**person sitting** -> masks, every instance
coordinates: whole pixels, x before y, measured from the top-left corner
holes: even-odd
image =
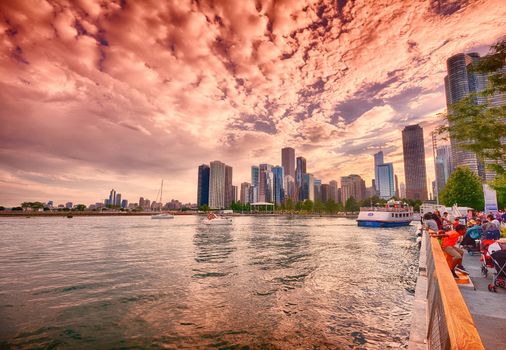
[[[423,226],[426,230],[430,231],[434,231],[437,232],[438,230],[438,226],[436,222],[433,218],[433,214],[430,212],[428,212],[424,214],[423,219]]]
[[[452,223],[449,217],[449,213],[448,212],[444,212],[442,217],[441,218],[443,225],[444,228],[450,228],[452,225]]]
[[[458,224],[454,231],[448,231],[443,233],[431,234],[432,237],[441,237],[442,239],[441,247],[445,253],[451,256],[452,258],[451,262],[449,262],[449,266],[451,271],[454,278],[459,278],[455,271],[459,271],[465,274],[468,274],[464,267],[462,265],[462,260],[464,252],[465,251],[455,246],[459,240],[466,232],[466,228],[463,224]]]
[[[483,230],[481,238],[483,240],[496,240],[500,239],[500,229],[498,225],[494,222],[494,217],[492,214],[488,214],[490,215],[487,215],[487,221],[484,222],[482,226],[482,230]]]
[[[482,234],[482,229],[480,224],[479,226],[475,220],[470,220],[468,223],[468,227],[464,236],[462,240],[461,245],[464,249],[468,250],[469,253],[479,250],[479,248],[476,243],[477,242],[475,241],[480,239]]]

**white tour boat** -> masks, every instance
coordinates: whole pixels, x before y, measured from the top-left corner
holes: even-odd
[[[367,227],[396,227],[409,225],[413,219],[413,209],[406,204],[401,202],[390,200],[385,207],[368,207],[360,208],[360,212],[357,220],[358,226]]]

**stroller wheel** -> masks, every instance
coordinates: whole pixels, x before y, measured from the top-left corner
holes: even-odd
[[[505,281],[503,279],[499,279],[498,281],[497,279],[495,285],[502,288],[505,288]]]
[[[488,289],[491,293],[494,289],[494,286],[491,284],[488,285]]]

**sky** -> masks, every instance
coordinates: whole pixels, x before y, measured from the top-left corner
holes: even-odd
[[[406,125],[419,123],[424,129],[428,178],[434,178],[430,132],[442,120],[437,115],[445,110],[444,81],[447,57],[474,49],[483,54],[506,33],[506,8],[502,0],[398,1],[339,0],[335,1],[261,0],[252,1],[202,0],[184,1],[0,0],[0,205],[11,206],[26,201],[92,203],[103,201],[112,187],[134,203],[141,195],[154,200],[164,178],[164,198],[196,203],[197,165],[218,159],[234,167],[234,186],[250,179],[250,166],[259,163],[281,164],[281,147],[290,146],[307,159],[308,172],[325,182],[353,173],[361,175],[370,187],[373,171],[373,154],[382,149],[386,160],[393,163],[400,182],[404,182],[401,131]]]

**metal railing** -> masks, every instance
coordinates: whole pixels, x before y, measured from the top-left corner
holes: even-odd
[[[428,319],[427,340],[429,349],[485,349],[475,326],[471,315],[449,268],[438,240],[427,236],[425,240],[426,244],[427,270],[427,305]]]

